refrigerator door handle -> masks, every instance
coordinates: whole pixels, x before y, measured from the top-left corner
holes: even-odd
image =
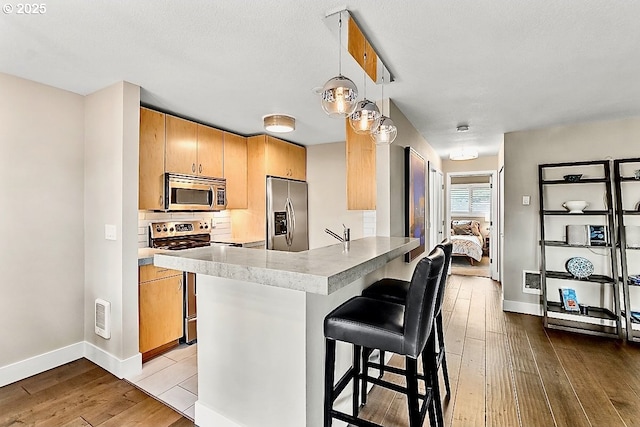
[[[285,207],[287,214],[287,231],[286,240],[287,246],[291,246],[293,242],[293,232],[295,228],[295,215],[293,210],[293,206],[290,198],[287,198],[285,205]]]

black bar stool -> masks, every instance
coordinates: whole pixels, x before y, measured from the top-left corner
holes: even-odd
[[[436,246],[442,248],[445,254],[445,262],[437,297],[436,302],[436,324],[435,328],[438,339],[438,353],[437,366],[438,370],[442,367],[447,397],[450,397],[450,386],[446,358],[444,339],[444,332],[442,310],[443,297],[446,284],[451,257],[452,249],[452,243],[450,239],[446,239]],[[390,278],[383,278],[362,291],[362,295],[367,297],[405,305],[410,282],[402,280]],[[380,357],[380,365],[376,367],[380,370],[380,376],[389,368],[384,366],[385,353],[381,350]],[[363,358],[365,364],[368,362],[368,355],[365,351]],[[366,403],[366,392],[363,396],[363,403]],[[364,369],[368,369],[365,365]]]
[[[441,402],[434,398],[434,381],[437,388],[437,370],[435,366],[435,348],[433,329],[437,295],[445,259],[444,251],[440,248],[435,248],[430,255],[419,261],[414,271],[407,294],[406,305],[359,296],[347,301],[325,316],[324,329],[326,340],[324,426],[331,427],[334,418],[362,427],[383,426],[358,418],[359,409],[360,379],[403,393],[407,394],[410,427],[421,427],[428,410],[431,426],[442,425],[442,419],[435,419],[442,411],[435,408]],[[368,350],[377,349],[405,356],[406,369],[402,370],[406,380],[406,388],[376,377],[370,377],[366,369],[362,373],[360,362],[363,347]],[[335,351],[337,340],[353,344],[353,364],[334,387]],[[333,409],[333,402],[353,379],[353,415]],[[424,376],[418,376],[417,358],[422,353]],[[419,378],[425,382],[425,394],[419,393],[418,384]],[[428,351],[433,357],[424,357]],[[420,407],[419,400],[424,401]]]

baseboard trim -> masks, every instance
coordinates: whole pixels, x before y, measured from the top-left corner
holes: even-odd
[[[139,374],[142,368],[142,356],[140,352],[129,358],[123,360],[116,357],[91,343],[85,341],[84,353],[84,357],[121,379]]]
[[[542,305],[533,303],[528,303],[517,301],[503,300],[503,311],[513,312],[517,313],[533,315],[538,316],[542,316]]]
[[[84,356],[85,342],[79,342],[74,344],[44,353],[12,364],[0,367],[0,387],[7,385],[54,368],[81,358]]]
[[[136,375],[141,372],[142,364],[142,357],[140,353],[124,360],[121,360],[103,350],[88,342],[83,341],[58,349],[54,350],[8,365],[0,367],[0,387],[1,387],[43,372],[84,357],[111,373],[119,378]]]
[[[241,427],[241,425],[234,422],[228,419],[221,415],[217,412],[201,403],[198,401],[196,401],[195,406],[195,424],[200,427]]]

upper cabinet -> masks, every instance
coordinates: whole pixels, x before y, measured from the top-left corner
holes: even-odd
[[[227,209],[246,209],[248,206],[247,189],[247,138],[230,133],[224,131],[224,174],[227,184]]]
[[[223,145],[224,135],[223,131],[210,127],[198,124],[197,129],[197,169],[196,174],[211,177],[223,177]]]
[[[196,174],[197,158],[197,135],[198,129],[197,124],[174,116],[166,115],[166,172],[195,175]]]
[[[306,180],[306,150],[304,147],[289,143],[270,136],[266,136],[265,158],[266,164],[266,174],[279,177],[301,180]]]
[[[376,147],[370,136],[358,134],[352,129],[347,118],[346,123],[346,157],[347,179],[347,210],[376,210]]]
[[[165,137],[165,114],[144,108],[140,108],[139,166],[139,209],[144,210],[154,210],[163,209],[164,205],[163,196],[164,161]]]
[[[173,116],[166,115],[166,172],[215,177],[223,177],[223,132],[217,129],[202,125]]]

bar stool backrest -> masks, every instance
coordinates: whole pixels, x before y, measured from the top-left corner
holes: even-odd
[[[410,284],[407,296],[404,318],[404,346],[406,355],[415,358],[421,353],[426,343],[433,325],[438,288],[440,283],[440,277],[443,269],[445,256],[444,250],[436,246],[428,256],[421,259],[416,266]]]
[[[443,270],[441,276],[440,283],[436,300],[436,306],[435,313],[438,314],[442,310],[443,297],[448,277],[448,272],[450,265],[452,250],[452,241],[447,238],[435,247],[439,247],[443,249],[445,256]]]

